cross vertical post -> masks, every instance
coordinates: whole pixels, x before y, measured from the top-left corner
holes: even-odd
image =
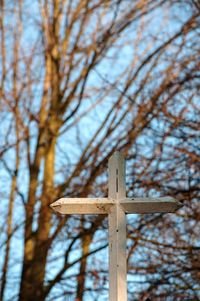
[[[109,176],[108,199],[115,199],[116,205],[112,207],[108,216],[109,224],[109,301],[118,301],[127,300],[127,273],[126,250],[126,218],[125,213],[123,209],[120,204],[120,199],[124,198],[126,197],[125,176],[125,161],[123,157],[120,152],[115,152],[109,160]]]

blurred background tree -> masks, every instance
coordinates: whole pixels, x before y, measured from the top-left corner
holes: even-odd
[[[130,196],[149,196],[172,195],[184,202],[184,207],[172,215],[133,215],[128,221],[128,240],[127,244],[128,266],[128,286],[129,300],[200,300],[200,245],[199,241],[200,223],[200,108],[199,99],[200,77],[200,6],[198,1],[187,0],[183,1],[143,0],[130,1],[122,0],[37,0],[0,0],[0,7],[0,96],[1,100],[0,107],[1,124],[0,131],[0,187],[1,207],[0,238],[1,300],[39,301],[46,300],[108,300],[107,219],[101,216],[56,216],[48,206],[60,196],[107,196],[107,160],[116,149],[122,151],[127,159],[127,185]]]

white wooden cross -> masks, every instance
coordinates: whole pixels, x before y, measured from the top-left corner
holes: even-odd
[[[135,213],[139,214],[148,213],[160,213],[173,212],[182,206],[182,204],[171,197],[151,198],[126,198],[125,175],[125,160],[120,152],[115,152],[109,160],[109,169],[108,198],[62,198],[51,204],[51,208],[62,214],[108,214],[109,224],[108,228],[109,232],[109,301],[127,301],[127,273],[126,250],[126,214],[130,214]]]

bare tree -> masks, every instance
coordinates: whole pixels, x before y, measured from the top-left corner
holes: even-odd
[[[136,1],[68,0],[8,1],[1,0],[0,30],[1,34],[1,140],[0,157],[2,168],[1,174],[2,216],[2,238],[1,247],[4,255],[1,263],[1,300],[63,300],[69,295],[75,300],[100,300],[107,299],[107,263],[105,256],[107,246],[105,217],[90,216],[58,217],[50,209],[48,205],[60,196],[103,196],[107,194],[107,160],[116,149],[122,150],[128,159],[128,189],[130,194],[141,195],[174,195],[186,205],[175,215],[159,215],[135,216],[129,219],[128,234],[129,300],[145,300],[149,298],[156,300],[196,300],[200,299],[199,272],[199,246],[198,242],[199,224],[199,118],[200,107],[198,103],[200,39],[199,25],[200,21],[199,4],[195,1],[166,1],[158,0]]]

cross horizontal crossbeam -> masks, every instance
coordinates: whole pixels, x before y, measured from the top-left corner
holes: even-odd
[[[62,214],[109,214],[111,211],[111,207],[115,205],[116,203],[114,199],[106,198],[61,198],[52,204],[51,208],[58,212]],[[160,198],[126,198],[118,201],[122,207],[126,214],[131,214],[135,213],[139,214],[150,213],[166,213],[173,212],[183,205],[171,197],[162,197]]]

